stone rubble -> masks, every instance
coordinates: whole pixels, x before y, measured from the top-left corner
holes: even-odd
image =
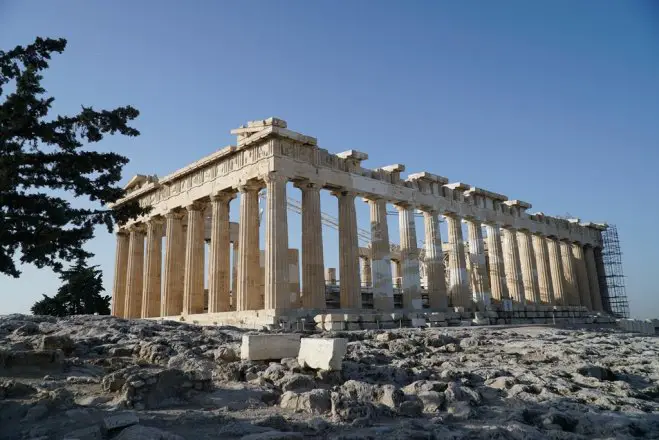
[[[85,316],[61,319],[16,315],[0,317],[0,439],[82,440],[283,439],[440,439],[503,438],[518,439],[655,438],[659,430],[659,339],[613,327],[564,327],[532,326],[346,330],[312,334],[250,333],[261,338],[261,346],[270,347],[266,340],[301,340],[297,351],[268,360],[240,359],[244,331],[230,327],[205,327],[168,321],[126,320],[111,317]],[[343,358],[340,367],[333,360]]]

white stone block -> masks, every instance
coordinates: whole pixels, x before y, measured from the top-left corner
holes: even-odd
[[[248,360],[273,360],[297,356],[300,346],[300,341],[301,335],[297,334],[267,334],[265,335],[243,335],[241,349],[241,359]]]
[[[347,352],[347,339],[341,338],[324,339],[316,338],[302,338],[300,344],[298,358],[298,362],[300,366],[329,371],[334,371],[341,370],[343,358]]]
[[[345,325],[343,321],[338,322],[336,321],[325,321],[324,325],[324,329],[327,331],[340,330],[344,330],[345,329]]]

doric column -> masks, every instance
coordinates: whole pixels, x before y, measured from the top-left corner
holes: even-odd
[[[402,273],[403,307],[406,309],[414,309],[419,310],[423,308],[423,304],[421,294],[420,277],[419,256],[416,233],[414,214],[414,207],[406,204],[396,204],[399,216],[400,245]]]
[[[593,247],[589,245],[585,247],[584,254],[587,271],[589,288],[590,288],[591,302],[594,311],[603,311],[603,307],[602,303],[596,264]]]
[[[125,317],[124,308],[125,304],[126,284],[127,269],[129,250],[129,234],[124,230],[119,230],[116,235],[115,269],[112,296],[112,315],[121,318]]]
[[[373,288],[372,271],[371,259],[367,256],[360,256],[360,278],[362,286],[364,287]]]
[[[229,210],[230,202],[236,195],[232,192],[221,192],[211,196],[211,237],[209,249],[209,281],[208,285],[209,295],[208,313],[211,313],[230,311],[230,233]]]
[[[161,308],[161,293],[162,251],[163,219],[160,217],[152,217],[147,222],[146,244],[145,261],[143,283],[142,307],[141,314],[142,318],[156,317],[160,316]]]
[[[532,242],[536,261],[538,281],[538,288],[541,302],[547,304],[554,305],[553,291],[550,265],[547,248],[547,243],[544,237],[539,234],[532,234]]]
[[[425,246],[425,259],[429,305],[431,309],[445,310],[448,306],[444,261],[442,248],[441,233],[439,226],[439,220],[437,211],[423,211],[424,218]]]
[[[566,283],[565,285],[566,289],[566,296],[568,300],[568,304],[572,306],[577,306],[581,305],[578,292],[578,284],[575,264],[574,263],[574,258],[572,252],[572,247],[570,242],[568,240],[564,241],[560,241],[563,270]]]
[[[325,274],[325,283],[331,285],[335,285],[337,282],[336,272],[336,268],[331,268],[331,267],[326,269]]]
[[[463,243],[463,239],[461,223],[461,219],[457,216],[453,214],[444,214],[447,220],[448,230],[449,254],[449,286],[448,286],[450,301],[453,306],[471,307],[471,298],[467,281],[466,261]]]
[[[563,271],[563,266],[560,245],[556,238],[550,237],[545,238],[548,250],[550,271],[551,272],[554,304],[563,306],[568,305],[568,300],[565,285],[565,277]]]
[[[232,282],[231,286],[232,292],[232,310],[237,310],[237,301],[238,279],[238,272],[240,256],[239,255],[239,243],[237,240],[232,243]]]
[[[240,199],[239,241],[240,245],[238,272],[238,281],[236,307],[236,311],[255,310],[262,308],[259,289],[260,261],[259,237],[258,186],[251,184],[239,186]]]
[[[288,178],[276,172],[269,172],[264,178],[267,188],[267,206],[265,240],[266,238],[265,251],[265,309],[289,309],[291,305],[291,288],[289,278],[288,238],[287,205],[286,187]]]
[[[401,289],[402,285],[401,273],[402,273],[400,260],[393,260],[392,258],[391,262],[392,280],[392,285],[397,289]]]
[[[580,243],[574,242],[572,245],[572,250],[577,278],[578,293],[581,305],[586,307],[590,310],[593,310],[593,306],[591,301],[591,297],[588,278],[588,274],[583,247]]]
[[[186,207],[187,213],[187,231],[185,261],[184,284],[183,314],[196,314],[204,312],[204,242],[205,232],[204,228],[205,224],[204,219],[204,205],[199,203],[194,203]]]
[[[506,276],[506,283],[510,299],[521,304],[525,304],[525,299],[523,291],[519,252],[517,241],[516,229],[507,227],[503,229],[504,257],[504,264]]]
[[[490,283],[486,265],[484,244],[482,232],[482,227],[480,222],[469,217],[466,221],[468,230],[469,248],[469,260],[471,265],[470,283],[474,302],[483,302],[486,296],[490,296]]]
[[[595,260],[599,286],[601,297],[602,306],[605,311],[611,313],[611,307],[609,299],[607,276],[605,268],[603,256],[603,252],[602,248],[598,246],[594,248],[594,256]]]
[[[373,296],[374,308],[378,310],[393,310],[394,306],[390,250],[386,205],[386,200],[382,199],[367,199],[370,209],[371,239],[371,256],[370,273],[372,278]],[[361,280],[364,281],[363,275]]]
[[[128,258],[126,288],[126,295],[124,309],[126,318],[141,318],[141,311],[143,284],[144,252],[144,241],[145,233],[143,225],[133,225],[130,229],[129,247]]]
[[[497,225],[489,224],[485,225],[487,237],[486,236],[489,261],[489,276],[491,288],[492,298],[500,301],[509,297],[506,284],[506,279],[500,229]]]
[[[321,187],[318,183],[307,181],[296,184],[302,193],[301,211],[302,221],[302,302],[304,308],[321,309],[326,308],[325,297],[324,265],[320,191]]]
[[[166,221],[166,242],[165,261],[163,281],[163,296],[161,306],[162,311],[160,316],[173,316],[181,314],[183,306],[183,278],[181,275],[183,272],[183,261],[185,254],[183,248],[184,240],[182,222],[184,212],[180,210],[174,210],[169,212],[165,215]]]
[[[355,193],[343,190],[332,193],[338,198],[339,212],[339,238],[340,288],[340,306],[344,309],[359,308],[361,305],[361,292],[359,276],[359,256],[356,213],[355,208]]]
[[[537,272],[533,246],[530,232],[526,230],[517,230],[517,237],[519,250],[525,299],[527,303],[531,303],[540,304],[540,298],[538,284],[536,277]]]

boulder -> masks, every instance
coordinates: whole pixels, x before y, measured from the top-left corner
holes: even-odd
[[[312,338],[304,338],[301,340],[298,357],[298,362],[302,369],[306,367],[316,369],[328,371],[339,371],[342,367],[342,362],[347,352],[347,339],[339,338],[326,339]]]

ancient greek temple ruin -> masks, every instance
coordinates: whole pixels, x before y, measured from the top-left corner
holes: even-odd
[[[315,138],[292,131],[281,118],[252,121],[232,131],[237,142],[163,178],[137,175],[126,185],[126,195],[116,205],[132,201],[152,208],[148,216],[136,219],[118,228],[112,305],[114,315],[129,318],[157,318],[258,327],[302,319],[320,324],[345,320],[355,323],[391,321],[391,317],[442,322],[485,311],[494,319],[505,311],[541,321],[552,315],[603,311],[602,231],[608,226],[528,212],[531,204],[424,171],[403,175],[406,166],[397,164],[370,169],[363,166],[369,155],[356,149],[333,154],[319,147]],[[329,191],[338,205],[338,269],[325,267],[323,247],[337,244],[323,242],[324,215],[321,207],[321,191]],[[289,249],[288,217],[292,209],[286,186],[291,182],[301,191],[301,201],[292,207],[301,215],[301,249]],[[370,231],[366,231],[367,244],[360,247],[356,202],[362,198],[370,207]],[[387,206],[396,207],[401,244],[390,244]],[[239,222],[230,222],[230,201],[238,196]],[[448,232],[445,243],[438,227],[443,216]],[[265,221],[265,242],[260,244],[259,223]],[[414,217],[423,215],[423,230],[416,229]],[[265,210],[259,211],[260,197],[265,196]]]

